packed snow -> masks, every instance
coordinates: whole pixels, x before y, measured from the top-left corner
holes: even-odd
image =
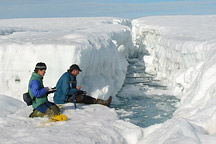
[[[130,21],[125,19],[115,18],[57,18],[35,19],[20,19],[0,20],[0,57],[1,61],[0,66],[0,106],[1,110],[0,121],[0,133],[1,143],[119,143],[124,143],[135,144],[139,143],[154,144],[166,144],[179,143],[198,144],[215,143],[216,139],[216,94],[215,90],[216,86],[216,79],[214,74],[216,71],[216,16],[211,15],[207,16],[176,16],[148,17],[137,19]],[[88,105],[78,104],[78,109],[75,110],[73,104],[66,104],[60,106],[62,113],[68,116],[68,121],[60,122],[48,122],[48,118],[27,118],[33,109],[26,106],[22,99],[22,94],[27,91],[28,81],[34,68],[36,63],[41,61],[46,63],[48,67],[47,73],[44,78],[44,85],[54,87],[59,77],[68,69],[71,64],[75,63],[79,65],[83,71],[78,77],[78,82],[91,95],[97,98],[105,99],[110,95],[115,96],[121,88],[124,82],[128,64],[127,59],[131,56],[139,53],[145,53],[144,59],[147,72],[155,74],[159,80],[165,81],[169,88],[169,93],[179,98],[180,102],[172,118],[163,123],[150,126],[146,128],[142,128],[131,123],[119,119],[115,109],[106,107],[101,105]],[[49,99],[52,101],[53,95],[49,95]]]

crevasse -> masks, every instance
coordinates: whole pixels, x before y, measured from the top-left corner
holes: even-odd
[[[216,132],[214,124],[215,122],[216,99],[215,86],[216,81],[215,74],[216,61],[215,60],[216,45],[215,34],[215,16],[192,16],[194,17],[186,16],[169,16],[165,17],[150,17],[133,20],[132,24],[133,38],[135,44],[140,48],[144,49],[149,55],[144,57],[145,64],[147,68],[146,70],[156,74],[159,79],[169,80],[167,82],[172,88],[172,93],[182,100],[181,101],[172,119],[167,121],[161,125],[152,132],[146,135],[147,138],[143,141],[147,143],[167,143],[175,141],[183,142],[185,137],[191,137],[186,141],[193,143],[205,143],[208,137],[213,139]],[[199,19],[205,19],[205,21],[199,21]]]

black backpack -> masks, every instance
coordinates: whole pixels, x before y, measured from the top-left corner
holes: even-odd
[[[29,94],[28,92],[26,93],[24,93],[23,95],[23,99],[26,103],[28,107],[29,106],[33,104],[32,103],[35,99],[35,97],[32,99]]]

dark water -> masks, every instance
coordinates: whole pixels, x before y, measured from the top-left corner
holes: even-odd
[[[125,82],[121,90],[117,95],[117,99],[114,100],[111,105],[112,108],[115,108],[119,116],[119,118],[130,122],[135,124],[141,127],[146,127],[154,124],[161,123],[172,117],[173,113],[176,109],[175,104],[180,101],[176,97],[168,95],[161,93],[161,92],[157,94],[157,92],[153,94],[148,92],[149,91],[159,90],[162,91],[166,90],[166,86],[160,84],[160,81],[154,79],[154,75],[149,74],[145,73],[145,67],[143,61],[138,59],[131,59],[129,62],[128,71]]]

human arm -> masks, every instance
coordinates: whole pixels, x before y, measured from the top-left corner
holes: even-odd
[[[76,88],[78,91],[78,93],[85,94],[86,96],[87,92],[80,89],[83,88],[81,86],[77,86]]]
[[[49,89],[47,88],[40,88],[40,82],[37,80],[32,80],[30,84],[30,88],[33,95],[34,96],[37,98],[41,97],[45,95]]]
[[[69,95],[73,95],[75,93],[83,94],[84,92],[85,91],[81,90],[82,87],[81,86],[77,86],[77,84],[76,77],[71,75],[68,77],[70,77],[69,80],[70,78],[69,85],[70,88]]]

